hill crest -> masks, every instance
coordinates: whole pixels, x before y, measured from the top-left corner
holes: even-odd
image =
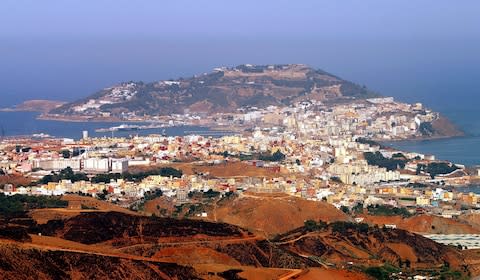
[[[256,65],[244,64],[232,68],[224,67],[214,68],[212,72],[194,76],[189,78],[180,78],[176,80],[165,80],[148,83],[140,82],[125,82],[102,90],[81,100],[66,104],[51,111],[50,114],[65,115],[122,117],[126,114],[143,115],[163,115],[193,113],[224,113],[251,107],[287,106],[299,101],[308,100],[330,101],[361,98],[368,98],[377,95],[365,87],[342,79],[322,70],[317,70],[303,64],[267,65]]]

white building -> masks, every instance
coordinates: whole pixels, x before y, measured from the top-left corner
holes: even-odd
[[[123,173],[128,171],[128,160],[126,159],[112,159],[111,162],[111,172],[116,173]]]
[[[68,167],[72,168],[75,171],[79,171],[81,166],[81,163],[79,159],[68,159],[60,158],[58,159],[37,159],[32,161],[32,168],[40,168],[44,170],[51,171],[58,171],[64,169]]]
[[[107,158],[89,158],[85,160],[84,159],[84,164],[83,169],[88,172],[109,172],[110,170],[110,160]]]

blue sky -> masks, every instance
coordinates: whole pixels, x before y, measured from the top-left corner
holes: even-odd
[[[439,109],[457,105],[450,98],[455,94],[458,106],[480,106],[480,27],[480,2],[431,0],[407,1],[364,0],[360,1],[216,1],[158,1],[90,0],[76,1],[30,0],[1,0],[0,5],[0,94],[5,104],[15,103],[28,98],[44,98],[70,100],[90,94],[101,88],[121,81],[132,80],[149,81],[187,76],[208,71],[216,66],[225,65],[231,66],[244,63],[264,64],[269,63],[304,63],[365,85],[386,95],[392,95],[407,101],[423,101]]]

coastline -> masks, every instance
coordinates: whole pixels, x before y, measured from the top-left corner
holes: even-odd
[[[67,122],[113,122],[111,123],[118,122],[130,122],[128,123],[135,122],[144,122],[146,121],[141,121],[123,120],[116,118],[93,118],[87,117],[83,118],[77,117],[79,118],[66,117],[68,116],[56,117],[50,116],[43,114],[41,114],[35,118],[38,120],[46,120],[50,121]]]
[[[383,139],[371,139],[381,144],[383,144],[397,142],[417,142],[430,141],[443,140],[450,139],[454,139],[458,138],[459,139],[469,137],[469,135],[463,134],[461,135],[441,135],[426,137],[403,138],[401,139],[387,139],[389,140]]]
[[[54,116],[39,112],[40,113],[36,118],[38,120],[43,120],[63,122],[74,122],[78,123],[85,122],[93,122],[116,123],[120,122],[125,123],[136,123],[155,122],[159,122],[146,119],[140,120],[123,120],[118,118],[108,117],[103,118],[95,117],[83,117],[79,116],[75,117],[63,116]],[[446,135],[441,135],[427,136],[408,138],[388,139],[371,139],[382,144],[394,142],[413,141],[411,142],[420,141],[431,141],[449,139],[468,137],[469,136],[462,131],[458,129],[453,133]],[[225,130],[225,127],[217,126],[210,124],[203,124],[201,125],[207,127],[212,130]],[[237,132],[241,131],[238,128],[228,127],[228,131],[229,130]],[[26,111],[27,110],[16,110],[12,112]],[[37,112],[39,111],[27,111],[29,112]]]

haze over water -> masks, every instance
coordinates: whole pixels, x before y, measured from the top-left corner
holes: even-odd
[[[409,102],[422,102],[427,106],[444,113],[469,134],[480,135],[480,116],[477,112],[480,105],[480,17],[480,2],[471,0],[454,3],[440,0],[412,1],[300,1],[295,6],[289,1],[241,1],[234,3],[223,1],[143,1],[139,3],[120,0],[90,1],[21,1],[8,0],[0,2],[0,107],[11,106],[27,99],[57,99],[69,101],[86,96],[100,89],[122,81],[137,80],[150,81],[189,76],[209,71],[216,66],[232,66],[245,63],[260,64],[304,63],[367,86],[379,93]],[[401,146],[423,152],[447,152],[438,157],[449,159],[461,152],[458,148],[464,148],[470,164],[480,164],[480,141],[476,137],[459,140],[445,140]]]

